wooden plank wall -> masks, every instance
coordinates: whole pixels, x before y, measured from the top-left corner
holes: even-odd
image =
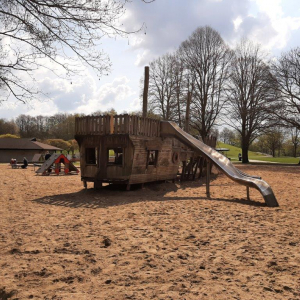
[[[172,161],[173,149],[172,142],[172,138],[167,138],[163,140],[160,138],[145,138],[131,135],[130,138],[134,146],[134,154],[133,161],[132,170],[129,182],[131,184],[141,183],[162,180],[172,180],[176,178],[177,173],[179,165],[179,160],[176,164]],[[151,149],[155,150],[155,145],[157,145],[158,154],[158,158],[156,167],[152,165],[147,166],[147,154],[148,156],[147,145],[152,145]]]
[[[100,180],[107,178],[124,179],[128,179],[131,174],[132,167],[133,147],[128,135],[107,135],[105,136],[94,135],[90,136],[84,136],[80,142],[80,156],[81,176],[88,180],[93,181],[96,179]],[[119,148],[117,147],[121,147],[124,151],[123,156],[123,161],[122,165],[112,165],[108,166],[108,149]],[[85,158],[86,156],[86,148],[97,148],[98,155],[97,159],[98,165],[88,165]]]

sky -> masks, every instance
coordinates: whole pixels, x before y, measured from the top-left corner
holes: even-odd
[[[49,95],[49,99],[36,101],[24,104],[11,98],[0,105],[0,117],[9,120],[21,114],[35,115],[52,115],[56,113],[80,113],[89,114],[96,111],[104,111],[113,108],[119,113],[141,110],[140,92],[141,86],[140,81],[143,76],[145,66],[154,59],[162,55],[176,50],[184,40],[188,38],[197,27],[208,25],[219,32],[226,43],[232,47],[242,38],[247,38],[260,44],[271,57],[278,56],[283,52],[300,45],[300,0],[157,0],[147,5],[140,0],[133,0],[126,5],[127,9],[122,21],[126,30],[131,31],[143,27],[139,33],[131,35],[127,38],[120,38],[115,39],[103,38],[101,47],[109,56],[113,64],[111,73],[99,80],[91,69],[86,68],[81,76],[70,79],[55,77],[48,71],[43,69],[39,70],[37,86],[44,92]]]

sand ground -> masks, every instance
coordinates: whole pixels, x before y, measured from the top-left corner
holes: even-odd
[[[246,201],[246,188],[235,183],[223,175],[213,176],[210,199],[205,198],[205,179],[199,182],[148,184],[142,189],[137,189],[127,192],[121,189],[108,187],[96,192],[90,183],[84,191],[79,175],[67,176],[36,176],[32,168],[25,170],[13,170],[5,164],[0,166],[0,299],[32,299],[226,299],[300,299],[300,174],[299,167],[267,166],[239,166],[244,172],[261,176],[271,185],[280,205],[277,209],[266,207],[259,193],[251,189],[251,201]]]

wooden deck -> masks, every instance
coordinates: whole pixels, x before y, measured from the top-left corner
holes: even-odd
[[[160,136],[160,121],[155,119],[139,117],[140,116],[133,116],[126,114],[121,115],[117,115],[113,116],[109,115],[99,116],[93,116],[77,117],[75,121],[75,135],[100,135],[119,134],[123,134],[136,135],[148,137],[156,137]]]

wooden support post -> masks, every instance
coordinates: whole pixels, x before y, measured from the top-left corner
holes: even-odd
[[[85,180],[83,180],[83,184],[85,189],[87,189],[87,181]]]
[[[96,189],[97,190],[102,188],[102,182],[100,181],[95,181],[94,184],[94,189]]]
[[[200,170],[199,177],[198,178],[200,179],[202,177],[204,164],[204,159],[201,155],[200,160],[200,168],[199,166]]]
[[[130,191],[131,186],[132,185],[128,184],[126,186],[126,191]]]
[[[148,97],[149,81],[149,66],[146,66],[145,69],[144,85],[143,98],[143,116],[144,118],[147,117],[147,113]]]
[[[198,168],[199,168],[200,162],[200,158],[199,156],[196,160],[194,167],[195,169],[194,168],[193,178],[193,182],[195,180]]]
[[[246,190],[247,188],[247,200],[250,200],[250,189],[247,185]]]
[[[198,178],[200,179],[202,176],[204,163],[204,159],[202,155],[200,158],[199,170],[199,174]]]
[[[184,181],[185,179],[186,165],[186,161],[183,161],[182,164],[181,181]]]
[[[206,165],[207,170],[206,181],[206,194],[209,199],[210,197],[210,166],[211,164],[209,160],[208,159]]]
[[[194,157],[192,157],[194,156],[190,157],[190,160],[188,165],[188,169],[187,180],[191,179],[190,178],[190,175],[192,171],[193,173],[193,169]]]

